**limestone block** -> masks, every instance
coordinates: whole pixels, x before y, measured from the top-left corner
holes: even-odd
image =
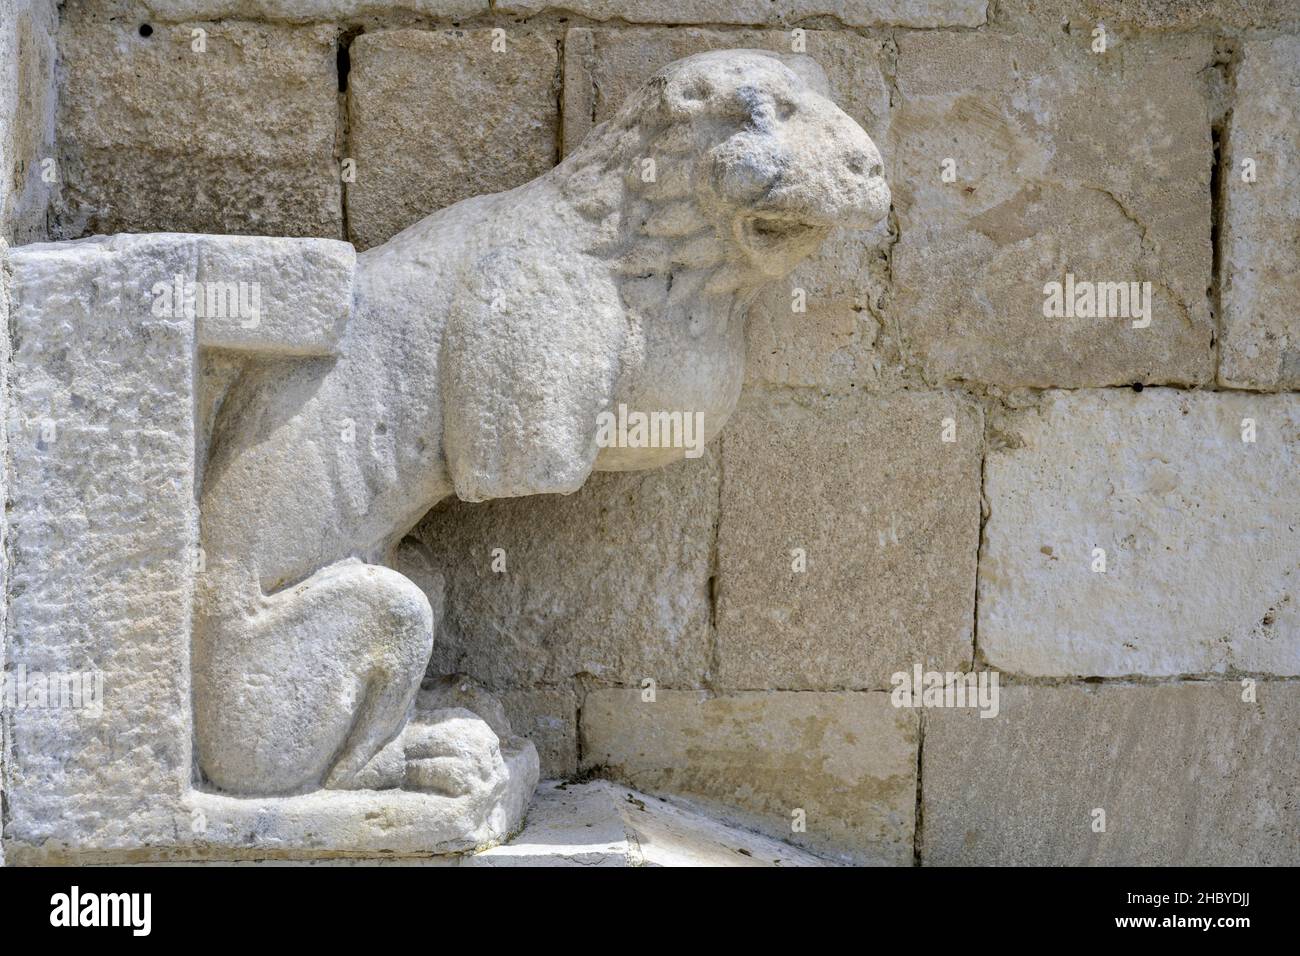
[[[542,778],[561,778],[570,777],[577,773],[577,721],[578,699],[573,687],[568,683],[560,685],[502,689],[498,694],[517,734],[532,741],[538,752]]]
[[[185,317],[196,326],[198,346],[243,352],[305,356],[333,354],[351,312],[355,255],[352,245],[336,240],[159,233],[142,238],[135,235],[100,236],[40,245],[41,254],[94,264],[112,262],[126,254],[141,270],[121,292],[136,296],[144,311]],[[166,271],[175,260],[186,264],[187,269],[175,274]]]
[[[1211,684],[1002,687],[1000,715],[984,720],[973,710],[933,710],[926,713],[923,767],[921,857],[925,865],[1294,866],[1300,859],[1300,834],[1295,825],[1295,808],[1300,795],[1300,770],[1295,757],[1300,729],[1300,685],[1293,682],[1260,682],[1255,703],[1242,701],[1243,688],[1235,683]],[[1093,832],[1096,810],[1104,811],[1105,832]]]
[[[191,771],[189,687],[182,664],[187,659],[197,535],[193,480],[193,364],[196,347],[193,321],[153,315],[148,291],[155,272],[196,276],[194,250],[164,237],[141,236],[122,243],[31,245],[10,251],[13,352],[10,380],[8,493],[9,617],[5,706],[9,737],[4,837],[9,846],[119,848],[172,841]]]
[[[1087,36],[1006,36],[982,33],[924,33],[898,36],[897,104],[890,128],[900,237],[893,256],[894,308],[907,354],[931,381],[964,380],[1010,386],[1095,386],[1133,383],[1203,384],[1213,377],[1213,323],[1209,314],[1211,138],[1207,86],[1214,53],[1208,38],[1133,38],[1101,55],[1089,52]],[[1091,283],[1150,282],[1150,320],[1117,301],[1104,317],[1044,317],[1045,285],[1069,277]],[[956,181],[943,181],[947,159]]]
[[[1001,427],[1007,446],[990,451],[984,470],[989,513],[980,564],[978,644],[985,658],[997,668],[1028,675],[1163,676],[1237,672],[1300,675],[1300,524],[1300,492],[1293,477],[1300,459],[1300,397],[1156,390],[1048,392],[1040,408],[1014,412]],[[1105,550],[1105,572],[1094,571],[1097,547]],[[1254,422],[1255,442],[1242,441],[1250,426]]]
[[[55,0],[0,0],[0,237],[21,243],[46,238],[46,211],[52,186],[42,178],[44,160],[54,161],[54,119],[56,95],[55,65],[58,12]]]
[[[335,27],[324,25],[298,28],[231,21],[159,25],[145,38],[134,19],[114,19],[91,5],[76,5],[66,14],[59,36],[63,80],[60,92],[61,169],[64,185],[60,227],[63,235],[170,230],[198,232],[340,237],[342,217],[340,173],[334,150],[338,112]],[[194,29],[205,30],[205,52],[194,51]]]
[[[602,779],[583,784],[548,783],[540,786],[524,830],[508,843],[464,858],[462,866],[709,866],[827,866],[829,862],[795,847],[712,819],[687,807],[671,803],[660,797],[650,797]]]
[[[875,390],[900,382],[900,355],[898,342],[879,312],[885,290],[886,239],[879,241],[832,237],[815,260],[804,264],[782,285],[761,295],[751,309],[746,360],[746,382],[751,384],[817,388],[840,392]]]
[[[710,697],[706,692],[658,691],[654,702],[645,702],[639,689],[601,689],[587,694],[581,716],[583,764],[649,793],[664,792],[681,795],[725,821],[747,826],[822,853],[858,862],[901,865],[911,864],[916,785],[917,725],[915,711],[893,708],[887,693],[739,693]],[[791,832],[796,810],[804,810],[807,832]]]
[[[255,855],[222,863],[229,866],[390,867],[483,867],[786,866],[829,866],[835,863],[783,842],[717,821],[687,805],[645,795],[602,779],[583,784],[543,782],[529,808],[526,827],[506,843],[473,853],[440,855],[326,856],[292,859]],[[376,819],[391,819],[391,812],[375,808]],[[190,865],[160,862],[151,865]]]
[[[572,785],[549,781],[539,786],[524,829],[508,843],[465,858],[463,866],[586,866],[619,867],[636,865],[636,854],[611,784],[604,781]]]
[[[233,282],[238,295],[240,282],[249,290],[256,288],[257,314],[230,314],[230,310],[205,310],[198,320],[200,346],[284,355],[326,355],[334,352],[352,310],[355,251],[350,244],[336,240],[230,236],[202,237],[190,239],[198,244],[199,278],[207,304],[210,286],[216,284],[220,293],[228,292]]]
[[[430,668],[433,673],[464,671],[497,688],[565,681],[580,673],[633,684],[649,677],[666,686],[697,686],[707,671],[710,645],[710,585],[713,530],[717,520],[719,483],[715,454],[647,473],[595,476],[574,495],[502,500],[473,505],[447,501],[429,514],[415,531],[447,583],[446,615],[436,637]]]
[[[1294,29],[1300,25],[1300,11],[1289,0],[1112,0],[1003,0],[997,4],[997,24],[1019,28],[1060,29],[1067,24],[1075,36],[1089,36],[1098,23],[1104,23],[1113,37],[1121,30],[1160,30],[1177,31],[1220,28],[1226,30]]]
[[[213,573],[199,547],[195,491],[196,358],[203,319],[183,309],[156,308],[158,278],[192,284],[239,272],[254,277],[250,256],[279,271],[268,292],[271,314],[302,322],[305,337],[322,335],[321,316],[350,306],[350,247],[339,242],[145,234],[31,245],[11,253],[14,351],[8,431],[13,440],[6,484],[13,504],[7,528],[11,633],[3,688],[7,734],[5,846],[17,862],[129,861],[163,855],[185,859],[220,859],[250,855],[295,858],[342,853],[447,853],[491,845],[518,827],[539,774],[535,749],[511,734],[500,705],[483,695],[423,693],[396,747],[398,782],[368,767],[359,788],[250,798],[213,793],[192,779],[191,631],[195,585]],[[269,733],[247,742],[254,749],[281,744]],[[327,678],[340,682],[336,664],[318,656]],[[470,700],[494,725],[456,706]],[[282,654],[269,665],[292,672],[294,661]],[[288,321],[276,333],[294,345]],[[414,792],[394,791],[403,774]],[[300,690],[309,675],[290,673]],[[418,679],[428,650],[412,668]],[[311,638],[328,639],[328,626]]]
[[[564,151],[570,153],[596,124],[606,121],[656,70],[682,57],[709,50],[734,49],[762,49],[785,54],[793,52],[791,34],[782,30],[752,30],[726,31],[701,28],[582,28],[571,28],[565,36]],[[881,68],[883,42],[840,31],[805,30],[805,52],[826,71],[831,97],[879,143],[885,137],[889,120],[889,93]]]
[[[958,26],[974,27],[986,22],[987,0],[874,0],[870,4],[847,0],[686,0],[669,4],[648,0],[498,0],[494,9],[510,14],[531,15],[549,9],[569,11],[596,20],[622,19],[632,23],[690,24],[694,23],[747,24],[795,22],[821,17],[832,18],[848,26],[894,26],[917,27]]]
[[[520,186],[554,165],[559,122],[556,89],[558,62],[557,36],[508,30],[505,52],[494,51],[492,29],[448,31],[394,30],[362,34],[350,45],[351,67],[348,83],[351,157],[356,160],[356,181],[346,185],[350,238],[362,249],[374,246],[431,212],[468,197]]]
[[[723,489],[718,542],[717,685],[734,688],[826,689],[887,687],[890,675],[919,661],[940,670],[954,669],[970,659],[980,508],[981,415],[977,407],[957,393],[902,392],[879,396],[826,399],[755,395],[745,402],[723,438]],[[953,442],[944,442],[945,422],[951,420]],[[807,571],[793,570],[801,548]]]
[[[893,236],[884,221],[868,233],[841,231],[831,237],[818,253],[797,268],[788,279],[761,295],[751,309],[746,372],[749,381],[798,386],[820,386],[844,390],[874,386],[897,362],[897,344],[883,330],[879,316],[887,283],[887,252]],[[571,151],[595,124],[606,120],[633,90],[669,61],[708,49],[753,48],[791,53],[792,35],[786,30],[634,29],[572,28],[565,39],[564,150]],[[881,144],[888,134],[889,92],[882,69],[883,42],[840,31],[805,30],[806,52],[826,71],[833,99]]]
[[[9,402],[8,371],[10,362],[9,317],[9,271],[7,265],[9,249],[8,242],[0,234],[0,461],[8,462],[8,414]],[[0,594],[8,595],[7,509],[0,509]],[[5,801],[4,793],[8,783],[7,756],[9,752],[7,722],[0,713],[0,802]],[[0,616],[0,675],[5,674],[6,646],[8,635],[7,616]],[[0,500],[8,501],[8,466],[0,468]],[[5,864],[4,840],[0,839],[0,867]],[[0,695],[4,690],[2,682],[9,678],[0,676]],[[0,708],[5,708],[4,698],[0,696]]]
[[[346,792],[320,790],[302,795],[281,797],[237,797],[195,790],[185,796],[185,816],[195,834],[185,854],[197,859],[249,856],[296,859],[336,855],[444,854],[493,845],[520,826],[538,779],[536,751],[530,746],[512,747],[503,743],[504,768],[489,788],[457,796],[393,789]]]
[[[137,16],[172,22],[236,19],[296,23],[318,21],[334,21],[406,13],[437,18],[459,18],[487,12],[490,0],[129,0],[124,5],[138,10]],[[88,0],[100,4],[104,0]]]
[[[1257,389],[1300,389],[1300,245],[1295,226],[1300,217],[1300,197],[1296,188],[1300,164],[1300,38],[1284,37],[1243,44],[1235,75],[1235,93],[1227,139],[1228,151],[1222,185],[1226,212],[1222,226],[1221,297],[1223,312],[1219,380],[1226,386]],[[1255,182],[1242,181],[1243,163],[1250,159],[1254,165]]]

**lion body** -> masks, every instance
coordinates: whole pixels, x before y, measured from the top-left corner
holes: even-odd
[[[615,405],[704,415],[706,438],[716,435],[737,401],[743,377],[745,312],[759,289],[812,252],[836,222],[850,214],[879,219],[888,201],[875,148],[857,126],[771,54],[734,51],[691,58],[667,68],[557,168],[516,190],[467,200],[435,213],[358,258],[354,310],[334,358],[264,362],[248,369],[230,389],[217,415],[201,497],[201,536],[208,568],[200,578],[193,661],[198,763],[213,785],[240,793],[287,793],[356,785],[363,768],[402,731],[432,646],[433,614],[429,600],[413,583],[387,567],[396,544],[430,507],[453,493],[467,500],[578,489],[591,471],[654,467],[682,457],[684,449],[596,448],[596,416]]]

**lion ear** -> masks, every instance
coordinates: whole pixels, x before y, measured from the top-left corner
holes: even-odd
[[[589,290],[555,289],[555,275],[547,289],[540,271],[522,269],[519,263],[546,253],[511,248],[498,251],[476,263],[462,279],[450,304],[450,315],[441,347],[440,373],[446,459],[457,496],[466,502],[542,493],[571,493],[579,488],[590,474],[596,457],[597,416],[612,405],[625,326],[620,309],[578,297]]]

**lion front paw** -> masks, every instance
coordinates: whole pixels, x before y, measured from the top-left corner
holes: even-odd
[[[406,726],[402,735],[405,758],[404,789],[425,791],[452,797],[460,797],[493,789],[507,776],[507,768],[502,756],[499,737],[488,723],[470,711],[461,707],[423,713]]]

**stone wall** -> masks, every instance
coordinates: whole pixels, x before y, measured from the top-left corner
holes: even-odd
[[[468,672],[501,693],[515,727],[535,740],[548,776],[611,775],[645,791],[683,794],[736,821],[844,858],[876,863],[1300,862],[1300,497],[1294,478],[1300,459],[1300,198],[1300,10],[1289,0],[1078,0],[685,0],[499,0],[69,0],[61,7],[55,235],[171,230],[346,238],[365,250],[444,204],[523,183],[555,163],[661,64],[696,51],[734,46],[788,50],[798,42],[827,69],[836,99],[882,147],[895,213],[867,238],[838,236],[755,309],[742,408],[706,457],[650,473],[599,475],[574,496],[439,505],[413,535],[447,584],[431,670]],[[999,715],[891,707],[891,675],[996,668],[1004,683]],[[1045,282],[1150,282],[1151,320],[1043,316]],[[0,208],[19,240],[41,237],[38,188],[27,184]],[[1106,52],[1091,49],[1104,23]]]
[[[58,17],[55,0],[0,0],[0,499],[8,502],[8,409],[10,349],[8,256],[10,244],[37,241],[48,237],[46,215],[53,187],[54,135],[56,36]],[[0,594],[8,595],[7,507],[0,512]],[[0,717],[0,807],[5,803],[4,789],[9,748],[7,721]],[[8,631],[7,614],[0,614],[0,672],[4,672]],[[0,865],[4,860],[4,849],[0,845]]]

